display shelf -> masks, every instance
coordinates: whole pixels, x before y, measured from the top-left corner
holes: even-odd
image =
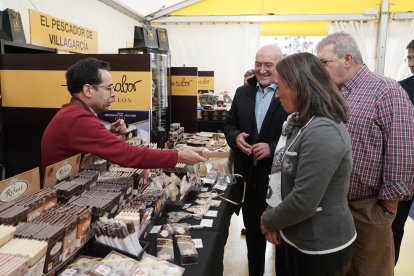
[[[14,42],[1,39],[0,40],[0,53],[3,54],[14,54],[31,53],[29,54],[38,53],[57,53],[57,49],[40,46],[29,44]]]

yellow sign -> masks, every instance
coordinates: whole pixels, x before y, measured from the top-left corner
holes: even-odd
[[[197,96],[198,92],[197,85],[197,76],[171,76],[171,94],[174,96]]]
[[[64,104],[69,102],[71,96],[66,87],[65,71],[41,70],[0,70],[0,79],[3,102],[3,106],[8,107],[56,108],[60,108]],[[129,110],[150,110],[151,104],[151,72],[111,71],[114,88],[116,92],[115,101],[111,106],[112,109]]]
[[[31,43],[37,45],[60,49],[66,51],[78,53],[98,53],[98,38],[97,32],[74,24],[36,11],[29,9],[30,25],[30,31]]]
[[[214,92],[214,77],[210,77],[198,76],[198,90],[213,90]]]
[[[152,83],[152,72],[134,72],[126,71],[122,72],[116,71],[111,71],[114,87],[116,93],[115,102],[111,105],[111,109],[118,110],[151,110],[152,95],[151,91]]]
[[[59,108],[64,104],[69,102],[71,96],[70,95],[66,88],[65,71],[30,70],[0,70],[0,81],[4,107],[18,107]]]

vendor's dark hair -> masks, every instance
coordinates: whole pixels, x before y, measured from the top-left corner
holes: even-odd
[[[66,77],[67,89],[72,95],[80,92],[85,84],[96,85],[100,84],[102,81],[101,75],[99,69],[110,71],[110,67],[108,63],[104,61],[94,58],[86,58],[79,61],[69,67],[66,73]]]
[[[407,50],[412,49],[414,49],[414,39],[410,42],[409,43],[406,48]]]
[[[303,125],[313,116],[327,117],[337,122],[341,121],[346,123],[347,119],[347,109],[345,99],[331,79],[329,74],[317,57],[309,53],[298,53],[287,56],[276,65],[276,69],[280,77],[293,92],[297,93],[296,101],[297,109],[299,113],[299,118],[298,122],[299,126]]]

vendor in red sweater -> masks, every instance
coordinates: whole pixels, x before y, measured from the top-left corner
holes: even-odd
[[[115,93],[108,63],[94,58],[87,58],[79,61],[70,67],[66,73],[67,88],[72,96],[70,103],[63,105],[51,121],[43,134],[41,144],[41,158],[42,172],[49,165],[56,163],[79,153],[83,154],[92,153],[111,162],[124,167],[141,168],[161,168],[174,167],[178,161],[189,165],[207,160],[200,155],[203,149],[193,148],[186,148],[182,151],[168,150],[158,150],[141,147],[131,146],[114,135],[124,134],[127,130],[123,120],[117,120],[111,126],[111,131],[107,130],[98,118],[96,114],[106,111],[115,98]]]

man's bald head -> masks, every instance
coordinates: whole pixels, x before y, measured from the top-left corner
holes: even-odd
[[[269,45],[262,46],[257,52],[256,55],[256,59],[258,55],[265,55],[272,56],[275,64],[280,61],[283,57],[283,54],[281,49],[277,46],[273,44],[269,44]]]
[[[255,74],[257,79],[259,83],[262,88],[266,87],[274,83],[274,79],[276,70],[275,67],[278,62],[284,57],[281,50],[278,46],[274,45],[265,45],[258,50],[256,54],[255,69]]]

